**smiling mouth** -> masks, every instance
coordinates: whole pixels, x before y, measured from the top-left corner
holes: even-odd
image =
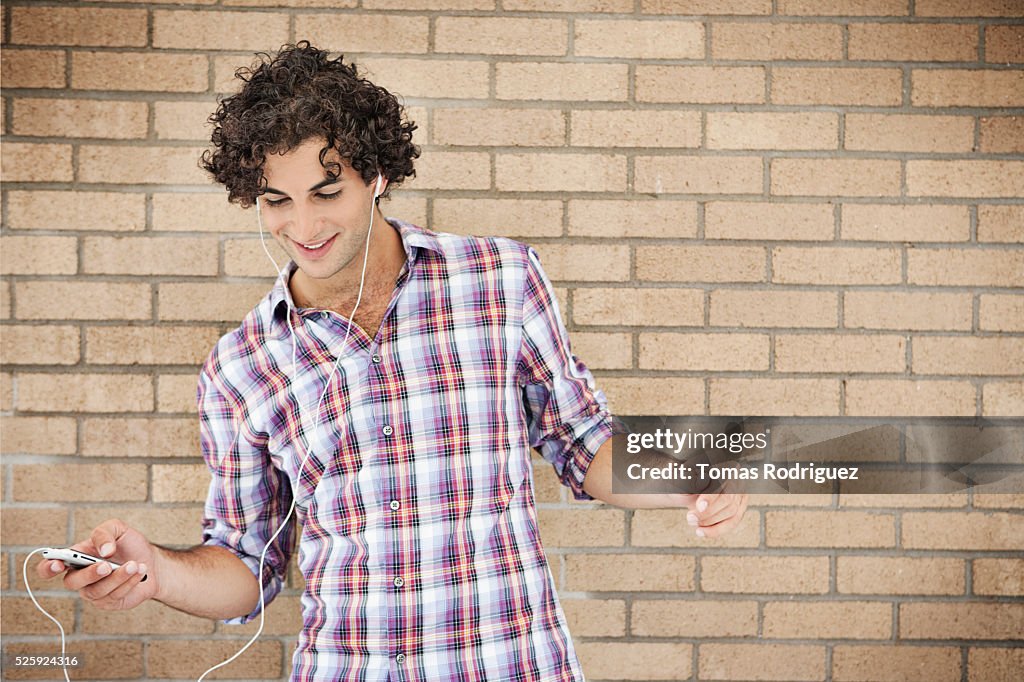
[[[304,252],[312,254],[325,250],[325,248],[333,242],[337,235],[323,241],[308,244],[304,244],[293,240],[296,245]]]

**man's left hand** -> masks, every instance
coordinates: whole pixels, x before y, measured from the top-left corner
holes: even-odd
[[[732,493],[724,492],[706,493],[694,497],[688,503],[687,523],[694,528],[698,537],[716,538],[734,529],[740,522],[747,508],[748,502],[748,494]]]

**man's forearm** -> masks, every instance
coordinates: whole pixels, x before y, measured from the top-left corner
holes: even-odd
[[[618,507],[634,509],[667,508],[675,508],[684,507],[694,500],[697,496],[680,493],[637,493],[625,494],[612,492],[613,478],[613,440],[623,436],[617,435],[605,441],[598,451],[587,470],[583,486],[584,491],[596,499]]]
[[[156,546],[156,570],[160,587],[154,598],[170,607],[197,616],[213,619],[226,619],[250,614],[259,601],[259,585],[255,577],[246,564],[224,547],[199,545],[186,550],[173,550]]]

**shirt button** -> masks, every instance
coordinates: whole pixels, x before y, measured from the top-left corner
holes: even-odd
[[[322,311],[320,314],[321,319],[325,320],[329,318],[329,314],[328,311]]]
[[[393,581],[394,586],[399,588],[403,586],[404,582],[403,578],[399,577],[395,577]]]
[[[373,354],[371,357],[372,362],[375,363],[379,363],[383,360],[379,354]]]
[[[398,663],[403,663],[405,659],[405,655],[402,653],[400,653],[395,656],[395,661]]]
[[[400,510],[401,504],[398,500],[392,500],[389,505],[391,510],[396,510],[396,512],[399,508]]]
[[[385,425],[382,430],[383,434],[387,436],[390,436],[393,432],[393,428],[389,425]]]

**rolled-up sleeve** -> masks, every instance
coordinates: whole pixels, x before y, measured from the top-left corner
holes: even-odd
[[[525,282],[521,346],[518,369],[528,423],[530,443],[554,469],[563,485],[568,486],[577,500],[594,499],[583,490],[583,483],[589,466],[601,445],[621,428],[608,411],[605,395],[596,388],[592,374],[571,352],[570,345],[551,286],[534,251],[529,248],[529,260]]]
[[[200,375],[198,390],[201,451],[212,476],[204,510],[202,543],[226,548],[240,558],[255,575],[259,575],[260,556],[287,513],[291,502],[291,489],[285,475],[273,466],[266,445],[266,438],[246,429],[238,402],[209,375],[209,362]],[[268,547],[261,577],[265,604],[269,604],[281,589],[294,540],[294,523],[289,523]],[[261,608],[258,604],[251,614],[223,621],[227,623],[245,623],[257,616]]]

